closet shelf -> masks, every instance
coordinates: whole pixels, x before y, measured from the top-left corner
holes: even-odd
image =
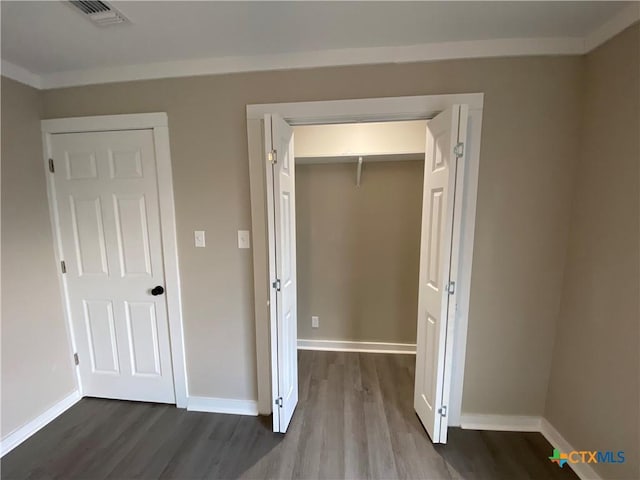
[[[295,163],[300,165],[311,164],[351,163],[358,163],[359,158],[362,157],[364,161],[368,162],[395,161],[424,161],[424,152],[415,152],[413,153],[401,153],[379,154],[370,155],[364,154],[348,154],[337,156],[295,157]]]
[[[357,165],[356,174],[356,186],[360,188],[362,177],[362,173],[364,161],[371,162],[408,161],[424,161],[424,152],[418,152],[416,153],[402,153],[366,155],[354,155],[352,154],[341,156],[307,157],[295,157],[295,163],[298,165],[323,164],[350,163],[354,163]]]

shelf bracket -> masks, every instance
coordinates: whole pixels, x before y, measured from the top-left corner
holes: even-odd
[[[358,159],[357,171],[356,180],[356,187],[360,187],[361,182],[361,178],[363,162],[363,158],[361,155]]]

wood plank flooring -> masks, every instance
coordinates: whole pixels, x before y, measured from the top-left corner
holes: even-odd
[[[561,468],[547,460],[553,449],[539,433],[485,432],[450,429],[448,445],[432,445],[412,408],[415,357],[411,355],[371,354],[300,351],[299,356],[300,400],[288,433],[284,435],[271,433],[271,418],[189,412],[172,406],[86,398],[0,460],[3,479],[197,479],[201,478],[312,479],[366,479],[573,479],[577,478],[568,467]]]

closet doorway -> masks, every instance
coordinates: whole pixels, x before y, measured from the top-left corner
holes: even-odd
[[[296,250],[296,176],[293,125],[414,120],[426,121],[424,132],[424,185],[421,208],[418,277],[416,360],[414,408],[433,442],[446,443],[447,426],[456,424],[460,410],[473,234],[482,94],[462,95],[264,105],[247,107],[248,122],[254,251],[254,274],[258,367],[259,409],[262,414],[273,413],[273,431],[285,433],[294,413],[298,396],[297,355],[297,316],[298,312]],[[367,151],[352,152],[356,155],[336,155],[333,164],[345,157],[352,157],[355,189],[366,177]],[[390,152],[380,151],[371,155],[369,160],[383,160]],[[332,156],[324,154],[324,162]]]
[[[298,350],[332,350],[415,355],[422,202],[426,120],[409,121],[375,122],[301,126],[294,126],[295,177],[296,181],[296,221]]]

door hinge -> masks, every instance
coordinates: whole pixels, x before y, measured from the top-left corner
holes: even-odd
[[[64,260],[60,262],[61,264],[61,271],[63,274],[67,273],[66,264]]]
[[[464,154],[464,143],[460,142],[456,144],[454,148],[454,155],[458,158],[462,157]]]
[[[268,153],[267,157],[269,162],[273,165],[275,165],[277,162],[277,150],[273,149]]]
[[[281,397],[279,397],[275,399],[275,405],[282,409],[283,406],[283,398]]]
[[[277,291],[281,291],[281,283],[280,279],[276,279],[273,283],[272,281],[272,287],[276,289]]]
[[[52,174],[53,173],[55,172],[54,161],[52,158],[49,158],[48,162],[49,170]]]
[[[447,406],[443,406],[438,409],[438,413],[443,417],[446,417],[447,415]]]
[[[446,290],[449,295],[453,295],[455,292],[456,282],[454,281],[449,281],[446,286]]]
[[[74,362],[76,366],[79,365],[79,358],[78,353],[74,353],[73,358],[74,358]]]

